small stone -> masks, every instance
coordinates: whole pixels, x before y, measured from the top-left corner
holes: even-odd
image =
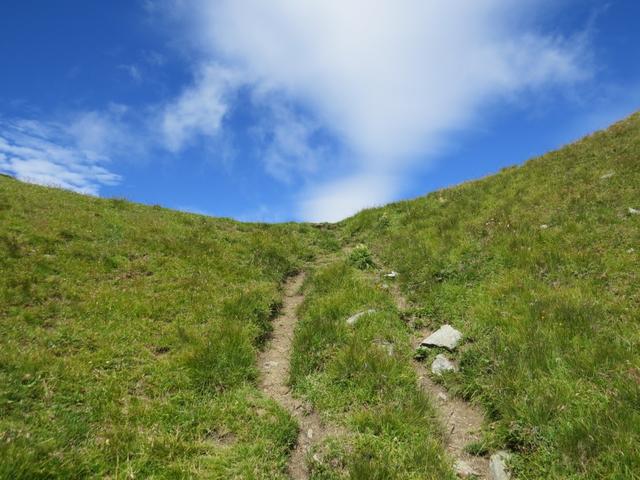
[[[390,278],[395,278],[399,275],[398,272],[394,271],[391,272],[385,275],[385,277]]]
[[[478,476],[478,473],[466,462],[461,460],[457,460],[454,464],[454,470],[456,474],[459,478],[466,479]]]
[[[615,174],[615,172],[609,172],[605,174],[604,174],[599,178],[601,179],[608,179],[614,176]]]
[[[360,317],[361,317],[368,314],[374,313],[377,311],[374,309],[368,309],[370,310],[363,311],[355,314],[350,317],[345,322],[349,325],[354,325]]]
[[[430,347],[442,347],[450,350],[454,350],[460,342],[462,338],[462,334],[450,325],[444,325],[421,342],[421,346]]]
[[[441,375],[445,372],[458,371],[457,366],[450,361],[446,356],[442,354],[438,354],[432,364],[431,369],[432,373],[436,375]]]
[[[313,437],[313,433],[314,435],[313,429],[308,429],[307,433],[306,434],[308,439],[312,439]]]
[[[540,225],[540,228],[544,230],[549,228],[549,225],[545,224],[541,224],[543,225]]]
[[[270,368],[278,366],[278,362],[274,361],[268,361],[264,363],[264,367],[266,368]]]
[[[511,477],[510,473],[507,467],[507,464],[511,456],[510,452],[502,451],[498,451],[490,457],[490,462],[489,466],[490,472],[490,480],[509,480]]]
[[[629,214],[634,215],[638,215],[640,214],[640,210],[630,207],[628,209]]]
[[[630,248],[627,250],[627,254],[628,253],[630,254],[635,252],[635,249],[634,248]]]
[[[448,401],[448,396],[443,392],[439,392],[437,396],[438,399],[443,403]]]

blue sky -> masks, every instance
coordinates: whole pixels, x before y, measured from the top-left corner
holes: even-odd
[[[125,197],[131,200],[212,215],[259,221],[338,220],[362,208],[417,195],[491,173],[558,147],[609,124],[640,108],[640,3],[636,1],[521,0],[436,1],[410,0],[308,0],[156,0],[64,1],[24,0],[0,3],[0,56],[4,59],[0,83],[0,171],[28,181],[59,186],[104,197]]]

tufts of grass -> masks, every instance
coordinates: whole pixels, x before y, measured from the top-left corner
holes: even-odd
[[[270,320],[279,308],[282,281],[332,243],[333,230],[321,231],[306,225],[245,224],[138,205],[119,199],[106,200],[26,184],[0,176],[0,422],[0,478],[14,479],[53,478],[286,478],[286,462],[297,433],[295,422],[283,409],[261,396],[256,387],[256,353],[270,329]]]
[[[353,248],[349,256],[349,261],[351,265],[361,270],[366,270],[375,267],[375,263],[372,255],[368,247],[363,244],[359,244]]]
[[[638,255],[640,248],[640,217],[627,211],[640,199],[640,114],[636,114],[614,126],[559,150],[488,178],[431,194],[425,197],[363,212],[341,224],[347,241],[366,242],[385,264],[400,272],[400,286],[432,326],[450,322],[462,329],[468,342],[459,357],[463,373],[445,381],[459,395],[481,401],[494,425],[486,440],[491,446],[512,449],[518,478],[640,478],[640,385],[639,379],[640,349]],[[388,225],[382,233],[380,224]]]
[[[453,478],[441,442],[441,433],[435,420],[433,408],[418,389],[414,372],[410,363],[409,332],[401,319],[389,294],[374,283],[372,277],[364,274],[347,260],[330,264],[314,272],[305,284],[307,296],[301,310],[301,318],[295,333],[292,363],[292,383],[296,392],[310,400],[320,411],[349,427],[352,433],[350,439],[335,443],[330,442],[322,447],[311,464],[313,479],[343,478],[367,479],[372,478]],[[377,311],[360,317],[354,325],[346,325],[346,319],[353,314],[370,308]]]

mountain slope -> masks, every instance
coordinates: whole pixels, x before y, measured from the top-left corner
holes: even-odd
[[[270,319],[279,306],[281,280],[322,249],[315,245],[327,234],[305,225],[249,225],[132,204],[122,200],[105,200],[29,185],[0,176],[0,458],[0,478],[118,478],[133,475],[140,477],[243,477],[260,465],[257,478],[284,478],[283,466],[298,428],[285,411],[261,395],[255,386],[257,349],[270,328]]]
[[[322,461],[310,457],[312,478],[452,478],[452,459],[447,456],[433,405],[417,388],[409,340],[418,325],[434,329],[448,322],[464,332],[464,345],[451,355],[462,368],[442,380],[450,392],[482,406],[487,422],[482,441],[466,447],[478,456],[504,448],[514,452],[512,468],[518,478],[640,478],[640,178],[640,117],[639,113],[605,130],[552,153],[477,181],[363,212],[337,225],[244,224],[33,186],[0,175],[0,478],[284,478],[299,428],[293,416],[259,390],[257,358],[281,303],[283,281],[301,268],[309,273],[291,353],[291,388],[347,434],[317,448]],[[399,271],[397,281],[409,305],[394,303],[385,269]],[[363,242],[355,262],[339,250]],[[376,308],[348,328],[346,315]]]
[[[467,344],[459,357],[463,373],[447,380],[450,388],[483,404],[490,419],[486,444],[473,447],[477,450],[506,446],[519,454],[514,457],[516,470],[522,478],[640,478],[640,211],[640,113],[560,150],[482,180],[436,192],[421,198],[365,211],[342,223],[347,240],[367,243],[387,266],[400,272],[401,287],[416,307],[410,313],[435,326],[448,322],[466,332]]]

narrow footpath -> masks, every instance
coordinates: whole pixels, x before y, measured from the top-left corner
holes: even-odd
[[[261,371],[260,388],[268,396],[277,402],[291,414],[297,421],[300,428],[296,445],[291,453],[288,467],[290,477],[295,480],[307,479],[309,475],[306,463],[306,456],[312,445],[335,433],[331,428],[323,424],[318,414],[308,405],[292,396],[288,383],[291,352],[295,326],[297,322],[297,310],[303,301],[304,295],[300,291],[305,275],[301,273],[289,279],[284,286],[283,308],[280,314],[273,322],[273,332],[265,350],[259,356],[258,363]]]
[[[464,449],[469,443],[481,440],[481,430],[484,418],[481,410],[470,403],[450,395],[445,388],[432,380],[430,374],[428,366],[422,361],[414,360],[413,365],[417,375],[420,387],[431,399],[445,430],[445,442],[446,450],[455,463],[455,469],[460,477],[465,478],[464,471],[468,472],[473,471],[476,479],[490,478],[489,461],[486,457],[474,456],[466,453]],[[397,284],[393,284],[391,290],[397,305],[400,310],[407,308],[407,301],[401,293]],[[412,341],[414,349],[418,348],[421,341],[432,333],[426,329],[422,329],[415,332]]]

